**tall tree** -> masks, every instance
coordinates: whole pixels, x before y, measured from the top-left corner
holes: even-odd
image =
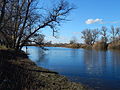
[[[52,8],[47,9],[44,7],[36,7],[38,6],[36,0],[10,0],[6,5],[6,9],[3,20],[4,26],[4,28],[0,31],[3,35],[6,40],[6,46],[13,48],[15,48],[17,50],[21,50],[21,49],[26,43],[27,42],[31,40],[35,34],[39,32],[42,29],[46,27],[50,27],[53,31],[53,33],[56,32],[56,26],[60,26],[60,23],[65,20],[67,16],[73,8],[68,2],[64,0],[60,0],[56,5],[52,6]]]
[[[111,36],[111,42],[115,42],[117,38],[117,35],[119,35],[119,28],[115,28],[114,26],[111,26],[111,32],[110,30]]]
[[[85,43],[91,45],[93,45],[97,40],[99,33],[98,29],[92,29],[94,30],[90,29],[85,29],[87,30],[82,31],[82,38],[83,38]]]
[[[0,31],[1,29],[1,25],[4,18],[5,12],[5,8],[7,1],[5,0],[1,0],[0,3]]]
[[[102,37],[101,36],[101,41],[105,43],[107,43],[108,39],[107,34],[107,28],[104,26],[102,26],[101,31],[100,33]]]
[[[99,34],[99,33],[98,29],[93,29],[92,32],[92,44],[93,44],[97,41]]]
[[[93,38],[92,37],[92,33],[90,29],[86,29],[81,32],[82,34],[82,38],[83,38],[85,43],[91,45],[92,45]]]
[[[117,29],[118,32],[119,30],[118,35],[118,39],[120,42],[120,27],[115,28]]]

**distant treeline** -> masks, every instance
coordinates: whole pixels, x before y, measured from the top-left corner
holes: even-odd
[[[106,48],[115,49],[120,49],[120,27],[116,27],[112,26],[108,29],[108,28],[104,26],[100,29],[86,29],[81,32],[82,34],[82,39],[84,40],[85,44],[90,45],[92,45],[93,48],[102,49],[108,49]]]
[[[77,39],[74,37],[71,39],[69,43],[65,43],[53,44],[47,44],[44,46],[48,46],[61,47],[77,48],[85,48],[89,49],[93,48],[98,49],[109,49],[107,48],[112,49],[120,49],[120,27],[116,27],[112,26],[108,29],[108,28],[104,26],[100,29],[86,29],[81,32],[82,36],[81,35],[81,39],[83,39],[84,43],[78,42],[77,43]]]

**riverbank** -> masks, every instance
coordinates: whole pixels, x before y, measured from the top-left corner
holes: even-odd
[[[37,67],[35,63],[28,59],[27,55],[23,52],[17,52],[13,50],[0,50],[0,90],[91,90],[86,87],[78,83],[72,82],[70,82],[66,77],[62,76],[61,76],[56,72],[45,69],[41,67]]]
[[[96,42],[96,43],[92,45],[84,44],[75,43],[73,44],[58,44],[44,45],[40,45],[43,47],[61,47],[72,48],[76,49],[81,48],[86,49],[90,49],[103,50],[120,50],[120,42],[112,43],[98,42]]]

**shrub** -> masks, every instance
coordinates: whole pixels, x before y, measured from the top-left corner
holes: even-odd
[[[109,49],[120,49],[120,41],[115,43],[110,43],[108,46]]]
[[[108,46],[108,44],[104,42],[97,42],[93,45],[93,49],[97,49],[106,50]]]
[[[88,49],[92,49],[92,45],[83,44],[82,43],[81,48]]]
[[[72,48],[80,48],[81,45],[79,44],[70,44],[65,47]]]

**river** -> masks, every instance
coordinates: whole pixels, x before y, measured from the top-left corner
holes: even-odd
[[[75,49],[59,47],[46,47],[48,50],[45,51],[40,48],[41,47],[29,46],[27,50],[27,53],[29,53],[29,58],[37,64],[38,66],[46,68],[57,72],[61,75],[62,75],[66,76],[69,80],[81,83],[90,87],[95,88],[95,90],[120,90],[120,51],[109,51],[111,50],[103,51],[90,50],[82,49]],[[26,51],[24,46],[23,50]]]

